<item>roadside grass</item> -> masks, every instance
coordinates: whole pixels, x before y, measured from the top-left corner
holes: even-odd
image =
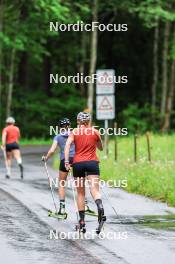
[[[29,139],[25,138],[23,140],[23,137],[20,141],[20,145],[24,146],[25,145],[50,145],[52,143],[52,139],[36,138]]]
[[[123,188],[130,192],[140,194],[168,203],[168,205],[175,206],[175,135],[155,135],[151,134],[150,137],[152,160],[152,162],[148,162],[147,154],[147,150],[146,137],[141,135],[138,139],[138,161],[136,164],[134,161],[133,149],[134,143],[133,137],[123,137],[125,138],[118,137],[118,160],[116,163],[114,160],[114,141],[111,140],[109,144],[109,155],[108,159],[104,159],[104,153],[98,153],[101,160],[100,166],[101,168],[101,176],[103,180],[112,180],[121,184],[123,180],[127,180],[127,186]]]

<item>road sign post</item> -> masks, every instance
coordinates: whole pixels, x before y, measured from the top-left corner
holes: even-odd
[[[110,69],[106,69],[104,70],[97,70],[96,75],[97,73],[96,93],[96,116],[97,120],[104,120],[105,131],[104,144],[105,153],[105,157],[108,157],[108,136],[107,132],[108,126],[108,120],[116,119],[115,118],[115,85],[114,81],[115,71]]]
[[[108,151],[109,153],[108,148],[108,136],[107,132],[108,126],[108,120],[105,120],[105,133],[104,144],[105,150],[104,148],[105,152],[105,157],[108,157]]]
[[[114,160],[117,161],[118,161],[118,143],[117,138],[115,135],[114,148]],[[114,122],[114,128],[117,132],[117,122]]]

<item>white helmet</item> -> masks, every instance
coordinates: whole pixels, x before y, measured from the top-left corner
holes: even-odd
[[[91,114],[86,112],[80,112],[77,116],[77,120],[78,120],[82,122],[89,121],[91,120]]]
[[[6,119],[6,123],[9,124],[14,124],[15,123],[15,119],[13,117],[9,117]]]

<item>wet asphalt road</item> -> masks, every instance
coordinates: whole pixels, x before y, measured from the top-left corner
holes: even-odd
[[[30,263],[79,263],[117,263],[146,264],[144,263],[154,264],[175,263],[175,209],[169,207],[165,204],[156,202],[141,196],[130,194],[118,189],[105,189],[110,196],[113,204],[118,211],[118,218],[114,213],[105,197],[104,197],[104,205],[108,220],[106,224],[101,238],[97,237],[91,231],[96,229],[96,217],[86,216],[87,224],[88,237],[77,238],[74,228],[76,222],[76,218],[71,188],[67,187],[67,205],[68,219],[61,222],[53,218],[48,218],[47,213],[47,209],[54,209],[48,187],[47,180],[40,158],[43,149],[37,148],[38,155],[30,153],[35,153],[35,149],[31,148],[24,151],[25,178],[23,182],[19,179],[18,170],[14,162],[13,171],[13,178],[9,181],[4,179],[5,170],[1,159],[0,162],[0,235],[1,263],[27,264]],[[88,200],[91,207],[95,209],[94,204],[87,189]],[[55,179],[57,173],[49,167],[49,171]],[[64,232],[66,239],[59,239],[60,232]],[[50,240],[50,234],[54,235]]]

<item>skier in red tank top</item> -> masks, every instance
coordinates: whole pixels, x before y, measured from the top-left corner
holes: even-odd
[[[99,177],[100,173],[99,168],[99,160],[96,154],[96,149],[103,150],[102,142],[99,131],[90,126],[91,116],[89,113],[84,112],[80,112],[77,117],[78,128],[74,129],[70,135],[66,143],[65,150],[65,165],[67,169],[70,169],[69,159],[68,161],[70,146],[74,141],[75,147],[75,153],[73,161],[73,175],[75,179],[76,183],[77,191],[77,201],[80,219],[79,222],[80,226],[80,230],[84,232],[86,231],[84,217],[85,219],[85,177],[87,177],[89,184],[91,194],[97,206],[98,212],[98,219],[99,225],[107,219],[104,215],[104,210],[99,189]]]

